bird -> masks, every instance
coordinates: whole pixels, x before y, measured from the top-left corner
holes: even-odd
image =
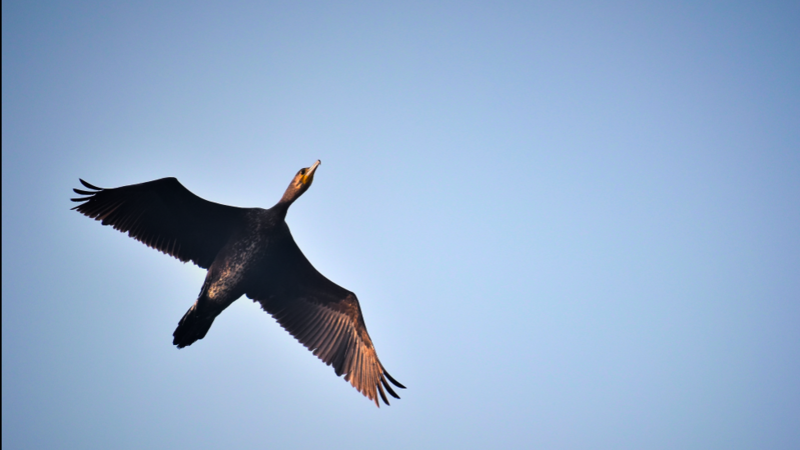
[[[406,389],[386,371],[379,359],[366,327],[359,302],[355,294],[329,280],[314,268],[295,242],[285,220],[288,209],[311,185],[321,161],[317,160],[313,165],[299,170],[278,202],[269,209],[235,207],[208,201],[192,193],[173,177],[114,188],[101,188],[79,179],[87,190],[74,188],[74,192],[82,196],[71,200],[80,204],[71,209],[128,235],[150,247],[185,262],[190,261],[208,271],[196,301],[183,316],[173,334],[173,344],[182,349],[205,337],[216,317],[243,294],[257,303],[296,339],[361,393],[379,407],[378,395],[388,405],[387,393],[396,399],[400,398],[391,386]]]

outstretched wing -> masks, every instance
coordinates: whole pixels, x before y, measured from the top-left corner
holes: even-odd
[[[262,275],[246,288],[246,295],[260,303],[263,309],[273,316],[281,326],[325,363],[332,366],[337,376],[345,375],[345,379],[360,392],[379,406],[378,395],[389,405],[384,389],[393,397],[400,398],[394,391],[389,382],[400,388],[405,387],[392,378],[381,364],[366,328],[359,303],[355,294],[333,283],[318,272],[304,256],[292,238],[287,227],[282,236],[270,242],[270,259],[258,270]]]
[[[223,205],[207,201],[190,192],[174,178],[165,178],[144,183],[108,189],[100,188],[80,180],[83,185],[92,191],[74,189],[75,193],[87,196],[71,200],[81,204],[72,209],[112,227],[151,247],[185,262],[190,260],[199,266],[206,269],[211,265],[219,251],[242,223],[245,209]]]

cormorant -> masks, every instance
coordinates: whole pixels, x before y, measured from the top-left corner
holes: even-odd
[[[379,406],[378,395],[389,405],[384,389],[393,397],[399,398],[387,380],[401,389],[405,387],[392,378],[380,362],[365,325],[359,303],[355,294],[330,281],[316,270],[303,254],[293,239],[285,220],[289,206],[311,186],[316,169],[320,164],[319,159],[313,166],[299,170],[279,201],[269,209],[232,207],[204,200],[190,192],[174,177],[110,189],[100,188],[79,180],[89,190],[73,189],[84,197],[71,199],[81,204],[72,209],[112,227],[149,246],[184,262],[191,261],[208,271],[198,298],[180,321],[173,335],[173,345],[183,348],[204,337],[218,315],[242,295],[259,302],[264,310],[274,317],[280,325],[324,362],[360,392]]]

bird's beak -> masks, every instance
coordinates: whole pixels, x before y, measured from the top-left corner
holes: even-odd
[[[306,173],[303,178],[303,183],[306,184],[310,184],[313,179],[314,172],[321,163],[321,162],[322,161],[318,160],[310,167],[309,167]]]

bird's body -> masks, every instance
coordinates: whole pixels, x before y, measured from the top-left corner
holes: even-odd
[[[333,283],[318,272],[305,257],[294,241],[285,219],[289,206],[310,186],[319,161],[311,167],[300,170],[279,202],[270,209],[231,207],[203,200],[186,189],[174,177],[112,189],[102,189],[80,180],[90,191],[75,189],[76,193],[89,196],[72,200],[84,203],[74,208],[83,214],[112,226],[149,246],[184,261],[191,261],[208,271],[198,298],[181,320],[173,335],[173,343],[182,349],[205,336],[216,317],[243,294],[256,301],[299,341],[367,397],[379,405],[378,395],[388,404],[384,389],[391,395],[398,398],[388,381],[402,388],[385,370],[379,360],[366,328],[356,295]]]

